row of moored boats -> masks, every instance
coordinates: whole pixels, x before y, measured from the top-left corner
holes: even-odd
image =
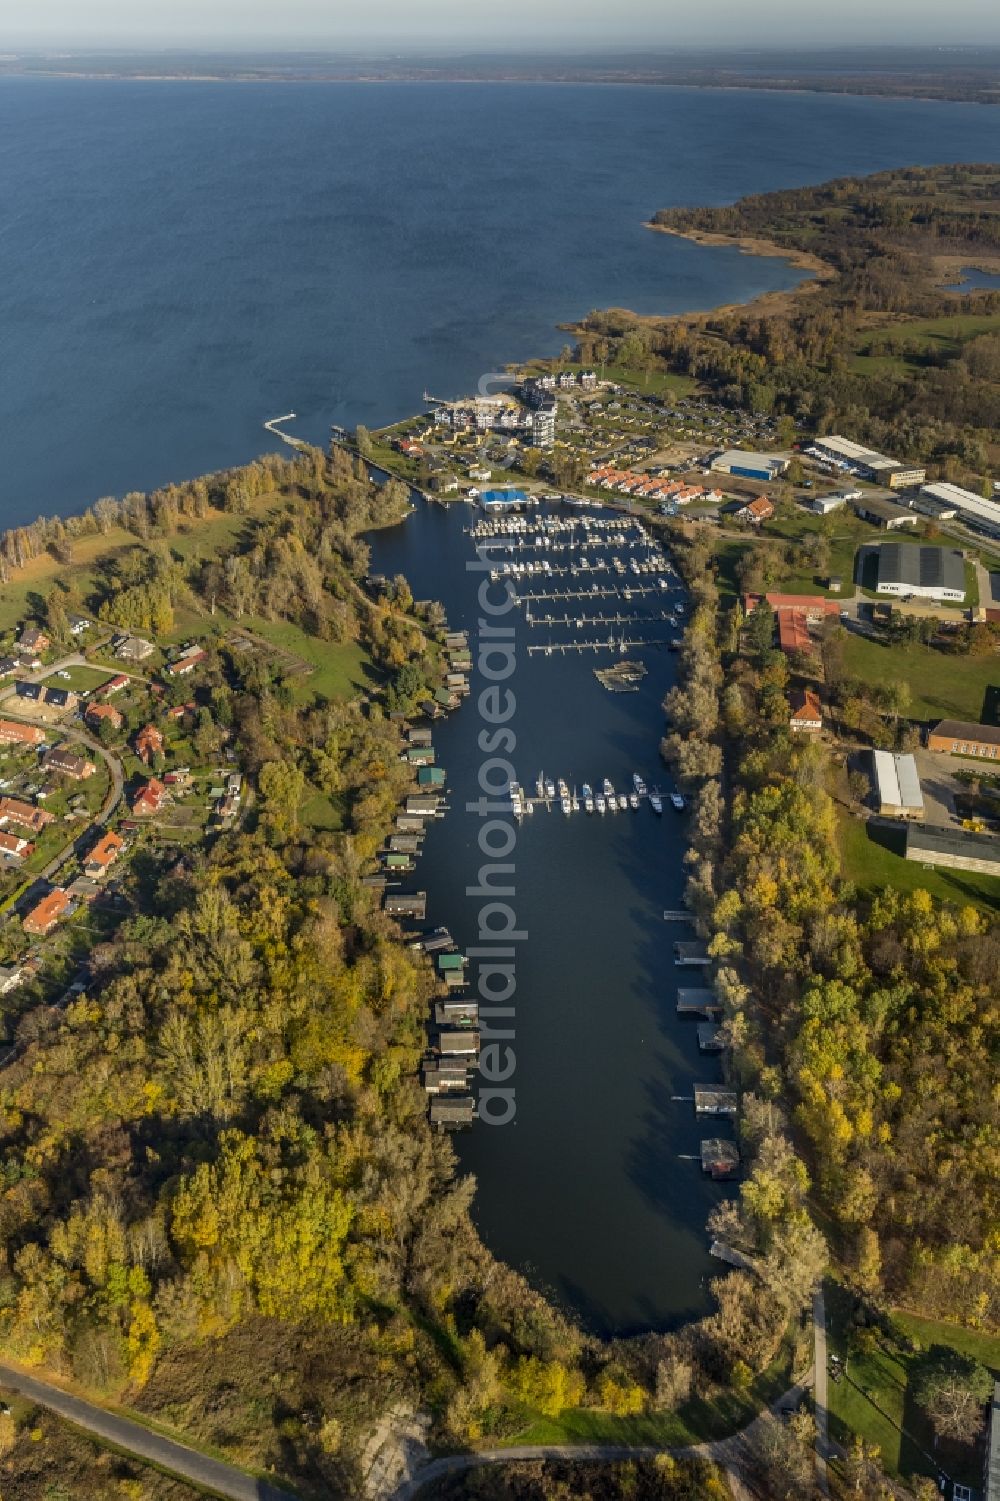
[[[649,788],[639,773],[633,774],[633,786],[631,792],[618,792],[609,778],[604,778],[599,791],[584,781],[580,790],[574,784],[572,791],[563,777],[555,780],[540,772],[535,785],[536,796],[533,800],[516,781],[511,783],[510,792],[512,810],[516,817],[533,814],[537,801],[553,807],[557,802],[563,813],[567,815],[582,810],[589,814],[604,814],[630,810],[637,811],[645,800],[657,816],[663,813],[663,797],[658,787]],[[686,805],[683,795],[675,791],[668,795],[672,807],[677,811],[683,811]]]

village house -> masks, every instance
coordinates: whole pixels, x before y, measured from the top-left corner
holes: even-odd
[[[46,770],[53,771],[76,781],[85,780],[96,772],[96,764],[61,747],[56,747],[44,756],[43,765]]]
[[[195,643],[183,649],[174,661],[168,664],[165,669],[166,674],[172,677],[185,675],[193,670],[201,663],[207,660],[208,653]]]
[[[152,724],[147,724],[135,735],[134,746],[137,755],[148,767],[157,756],[162,756],[164,751],[164,738],[161,732]]]
[[[154,644],[143,638],[129,634],[125,634],[116,638],[113,644],[115,654],[119,659],[131,662],[141,662],[151,655],[155,650]]]
[[[793,732],[815,734],[822,730],[822,706],[818,694],[811,688],[793,690],[791,697],[791,713],[788,725]]]
[[[121,729],[124,723],[123,715],[111,705],[104,703],[90,703],[87,708],[85,714],[86,722],[93,727],[99,729],[101,723],[106,722],[116,731]]]
[[[0,854],[8,858],[19,859],[31,853],[34,848],[34,844],[20,836],[14,835],[4,831],[0,831]]]
[[[12,823],[36,833],[40,832],[49,824],[55,821],[53,814],[19,799],[5,796],[0,798],[0,827]]]
[[[34,626],[27,625],[22,628],[17,640],[17,646],[22,653],[34,655],[46,651],[51,645],[51,640],[45,632]]]
[[[117,693],[127,686],[129,682],[128,676],[124,674],[118,674],[113,677],[99,689],[100,694],[106,698],[110,697]]]
[[[28,746],[37,746],[45,743],[45,731],[39,726],[21,724],[15,721],[0,718],[0,744],[4,744]]]
[[[58,923],[70,910],[71,902],[65,890],[61,888],[54,888],[27,912],[22,921],[22,929],[31,936],[44,937],[54,930]]]
[[[132,812],[141,817],[154,815],[159,812],[167,795],[165,786],[161,781],[154,777],[145,782],[135,793],[132,800]]]
[[[124,840],[112,830],[102,836],[87,855],[84,862],[84,872],[90,879],[99,879],[106,876],[111,866],[119,856],[124,847]]]
[[[760,525],[774,516],[774,505],[766,496],[756,498],[739,508],[734,514],[740,519],[748,521],[751,525]]]

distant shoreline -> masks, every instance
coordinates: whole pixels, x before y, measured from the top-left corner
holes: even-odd
[[[925,92],[919,87],[852,87],[844,80],[812,84],[800,79],[787,83],[779,79],[734,79],[730,81],[677,77],[498,76],[490,77],[462,74],[380,76],[364,73],[353,75],[288,75],[284,73],[196,72],[131,72],[109,69],[62,69],[0,64],[0,82],[9,79],[62,80],[80,82],[209,84],[306,86],[385,85],[489,87],[512,86],[667,89],[732,93],[806,95],[820,97],[868,99],[902,103],[1000,105],[1000,91],[988,98],[980,91],[965,93],[943,86],[933,92]]]

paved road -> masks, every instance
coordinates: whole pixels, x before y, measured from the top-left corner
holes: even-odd
[[[536,1445],[481,1449],[469,1453],[452,1455],[430,1462],[415,1475],[403,1480],[385,1501],[415,1501],[425,1487],[433,1481],[486,1465],[555,1459],[577,1462],[610,1462],[667,1455],[680,1459],[699,1457],[713,1462],[727,1471],[737,1496],[746,1496],[742,1476],[756,1432],[764,1417],[762,1413],[740,1432],[728,1438],[699,1445],[685,1447],[597,1445]],[[768,1412],[774,1413],[784,1408],[798,1406],[810,1382],[808,1376],[805,1381],[794,1386],[772,1405]]]
[[[174,1440],[152,1432],[132,1420],[106,1411],[47,1382],[0,1363],[0,1385],[14,1389],[24,1396],[120,1449],[142,1460],[150,1461],[160,1468],[232,1501],[294,1501],[292,1494],[227,1464],[204,1455]]]
[[[829,1451],[828,1393],[827,1378],[828,1362],[826,1330],[825,1301],[821,1285],[813,1294],[814,1366],[814,1413],[816,1428],[817,1477],[824,1495],[829,1495],[827,1464]]]

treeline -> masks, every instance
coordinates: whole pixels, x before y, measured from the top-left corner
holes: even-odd
[[[824,1211],[835,1230],[838,1255],[858,1289],[869,1296],[918,1306],[921,1312],[994,1329],[1000,1320],[993,1245],[998,1204],[994,1101],[987,1087],[997,1044],[995,974],[1000,958],[1000,930],[974,909],[936,903],[927,893],[886,890],[873,900],[862,900],[840,877],[826,751],[788,731],[787,668],[762,640],[733,665],[724,697],[727,731],[740,749],[731,833],[714,920],[716,952],[733,960],[742,985],[728,1021],[748,1084],[776,1107],[785,1100],[804,1141]]]
[[[907,169],[746,198],[726,207],[661,210],[653,222],[681,233],[702,232],[738,237],[759,237],[819,257],[831,271],[830,280],[812,282],[765,313],[751,308],[658,322],[637,319],[620,311],[590,314],[581,327],[576,357],[587,364],[618,362],[639,370],[655,364],[696,378],[734,407],[789,416],[806,429],[820,433],[841,430],[897,456],[930,460],[933,474],[951,479],[979,480],[997,461],[992,436],[1000,418],[1000,386],[994,334],[969,335],[957,324],[955,341],[919,341],[910,348],[913,365],[888,362],[860,370],[852,364],[856,352],[907,353],[907,319],[1000,313],[1000,294],[988,291],[960,296],[944,294],[935,283],[934,256],[1000,256],[1000,169],[988,165]]]

